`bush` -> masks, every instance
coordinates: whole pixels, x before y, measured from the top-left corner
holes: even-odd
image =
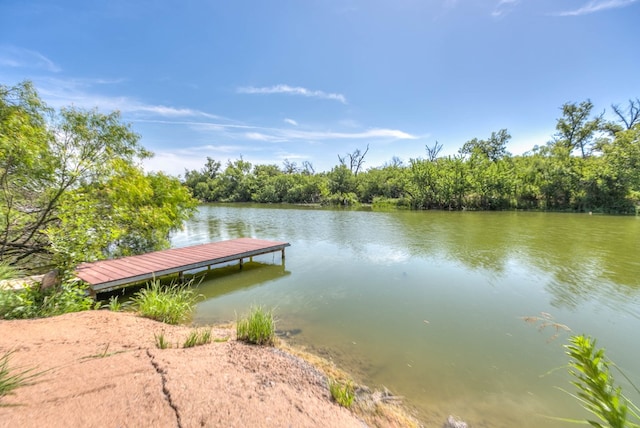
[[[236,327],[238,340],[240,340],[259,345],[273,345],[275,342],[275,322],[271,310],[266,310],[260,306],[251,309],[248,315],[243,318],[238,320]]]
[[[162,285],[159,280],[154,280],[144,288],[137,292],[132,299],[134,307],[139,311],[142,316],[169,324],[178,324],[189,319],[194,309],[197,298],[191,286],[191,281],[183,285],[176,284]]]
[[[79,281],[65,281],[61,285],[41,290],[39,284],[17,290],[0,290],[0,318],[7,319],[22,319],[54,316],[72,312],[76,312],[91,309],[95,302],[87,295],[85,285]]]

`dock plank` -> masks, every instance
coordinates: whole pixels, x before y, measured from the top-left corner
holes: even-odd
[[[170,249],[116,259],[84,263],[80,264],[76,269],[76,275],[89,284],[94,293],[109,291],[129,285],[154,278],[218,264],[242,259],[273,252],[282,251],[284,257],[284,248],[291,245],[287,242],[264,240],[252,238],[241,238],[230,240]]]

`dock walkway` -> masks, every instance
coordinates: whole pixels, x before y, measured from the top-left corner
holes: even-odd
[[[78,266],[75,275],[89,284],[93,294],[110,291],[147,280],[164,276],[237,260],[242,264],[244,258],[249,258],[257,255],[281,251],[283,261],[285,256],[284,248],[291,245],[286,242],[273,241],[248,238],[230,240],[153,252],[141,255],[131,256],[115,259],[84,263]]]

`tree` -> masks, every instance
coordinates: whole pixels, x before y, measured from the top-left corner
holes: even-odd
[[[591,144],[596,132],[601,129],[603,122],[603,114],[590,119],[590,117],[593,105],[589,99],[577,105],[574,103],[565,103],[562,107],[563,117],[557,120],[556,128],[557,132],[554,137],[555,139],[554,144],[560,146],[570,151],[579,149],[583,158],[589,155],[591,150]]]
[[[355,177],[361,169],[364,163],[364,159],[369,150],[369,146],[368,144],[364,152],[358,149],[351,153],[347,153],[347,156],[342,157],[338,154],[338,158],[341,165],[347,166]],[[347,163],[347,157],[349,162]]]
[[[506,145],[511,138],[511,136],[506,129],[501,129],[500,131],[492,133],[488,140],[479,140],[476,138],[466,142],[459,151],[460,154],[465,155],[470,155],[477,154],[486,156],[491,161],[495,162],[507,155]]]
[[[177,180],[160,174],[145,174],[139,165],[140,161],[152,155],[138,143],[139,137],[125,124],[121,124],[118,112],[107,114],[70,108],[55,112],[44,105],[30,83],[26,82],[11,88],[0,86],[0,227],[0,260],[18,266],[31,268],[56,263],[72,268],[74,263],[122,254],[138,253],[166,247],[170,231],[180,227],[195,207],[195,202]]]
[[[427,159],[432,162],[436,161],[438,157],[438,155],[443,147],[444,146],[437,141],[436,140],[433,146],[424,145],[427,153]]]

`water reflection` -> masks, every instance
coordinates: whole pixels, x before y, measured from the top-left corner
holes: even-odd
[[[542,374],[567,363],[560,342],[547,344],[546,338],[520,319],[524,316],[548,312],[577,331],[593,334],[636,383],[640,381],[639,344],[629,340],[640,327],[640,288],[639,284],[640,218],[518,212],[496,213],[470,212],[373,212],[223,205],[201,206],[198,216],[174,237],[174,245],[182,246],[244,236],[288,241],[287,269],[277,265],[279,258],[255,259],[264,265],[238,273],[237,266],[204,284],[203,293],[209,297],[197,307],[197,323],[227,322],[255,303],[276,308],[279,327],[288,340],[313,349],[352,371],[359,380],[388,387],[418,407],[425,423],[442,424],[440,413],[457,413],[480,426],[556,426],[538,415],[579,417],[580,411],[571,398],[553,388],[569,384],[560,371],[549,377]]]

